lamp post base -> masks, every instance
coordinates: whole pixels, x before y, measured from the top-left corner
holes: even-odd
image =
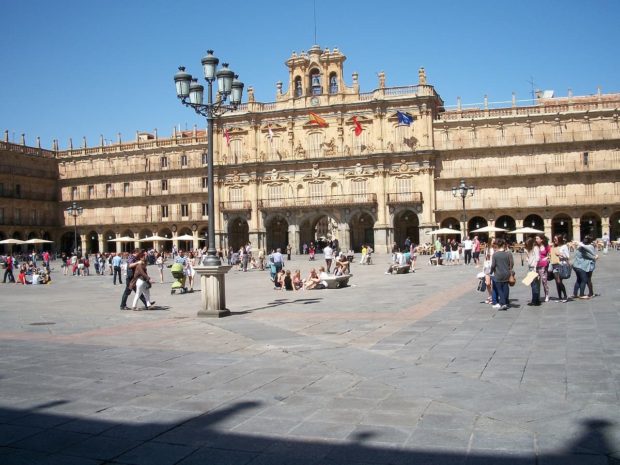
[[[195,266],[194,269],[200,277],[201,289],[201,307],[197,314],[200,317],[220,318],[230,315],[230,311],[226,307],[225,284],[225,274],[233,267],[229,265],[222,265],[218,266]]]

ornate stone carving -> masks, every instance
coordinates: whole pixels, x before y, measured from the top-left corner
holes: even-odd
[[[299,142],[297,146],[295,148],[295,156],[301,158],[305,158],[306,152],[302,145],[301,146],[301,142]]]
[[[323,142],[322,146],[324,147],[325,151],[325,155],[335,155],[336,151],[336,147],[335,140],[334,138],[331,138],[331,140],[327,142]]]

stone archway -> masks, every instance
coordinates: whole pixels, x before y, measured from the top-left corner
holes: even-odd
[[[536,214],[529,214],[524,220],[523,226],[544,231],[545,231],[544,222],[543,218],[540,216]]]
[[[228,243],[229,247],[232,247],[234,251],[238,251],[241,246],[245,246],[249,241],[249,226],[246,220],[238,217],[231,219],[228,223]]]
[[[580,241],[584,239],[587,234],[594,240],[594,239],[602,237],[602,224],[601,219],[599,215],[593,212],[590,212],[583,214],[580,220]]]
[[[325,213],[319,213],[318,215],[304,219],[300,224],[300,243],[303,244],[305,243],[309,245],[313,243],[320,248],[327,242],[335,239],[339,239],[337,236],[338,232],[337,221],[333,216]]]
[[[276,215],[267,222],[266,227],[266,249],[268,253],[279,248],[283,251],[285,251],[288,244],[290,243],[288,233],[289,222],[285,218],[279,215]]]
[[[370,245],[374,250],[374,220],[370,214],[366,212],[360,212],[352,217],[350,224],[350,248],[356,251],[361,251],[362,245]]]
[[[104,233],[104,237],[105,247],[104,245],[105,252],[110,253],[116,252],[117,248],[116,243],[111,241],[115,239],[116,236],[113,230],[108,230]]]
[[[620,211],[616,211],[610,216],[609,225],[609,234],[610,240],[616,241],[620,240]]]
[[[90,254],[93,253],[98,253],[99,251],[99,236],[97,232],[95,231],[89,231],[86,236],[86,245],[87,243],[86,253]]]
[[[69,255],[73,252],[74,242],[74,232],[71,232],[67,231],[61,236],[60,243],[60,249],[65,252]]]
[[[399,249],[403,249],[406,239],[408,238],[415,244],[420,244],[419,227],[419,219],[417,214],[411,210],[404,210],[396,215],[394,219],[394,240]]]
[[[555,216],[552,220],[551,232],[551,236],[560,235],[566,238],[567,241],[571,241],[573,234],[573,225],[571,217],[569,215],[561,213]]]

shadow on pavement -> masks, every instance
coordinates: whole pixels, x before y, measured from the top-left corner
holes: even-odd
[[[578,437],[556,453],[520,455],[514,451],[488,451],[462,452],[417,448],[414,443],[406,447],[379,445],[371,441],[382,433],[373,431],[373,426],[359,427],[344,440],[332,441],[307,434],[296,437],[296,427],[280,435],[263,433],[249,434],[230,430],[251,418],[262,405],[259,401],[240,402],[229,407],[215,410],[169,423],[144,421],[139,418],[125,422],[81,416],[67,416],[49,412],[44,410],[72,403],[65,400],[57,400],[28,409],[0,408],[0,461],[3,465],[72,464],[176,464],[180,465],[209,464],[257,465],[312,464],[403,465],[407,464],[526,465],[619,464],[620,460],[610,457],[612,449],[605,430],[613,424],[604,420],[590,419],[582,421],[582,430]]]

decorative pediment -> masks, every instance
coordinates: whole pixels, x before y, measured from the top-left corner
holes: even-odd
[[[398,173],[406,176],[401,177],[408,177],[413,174],[416,174],[420,171],[418,166],[413,167],[407,164],[406,160],[402,159],[400,163],[392,167],[392,173]]]
[[[230,187],[241,187],[244,185],[248,185],[250,181],[249,182],[249,177],[248,179],[244,179],[242,178],[237,170],[236,170],[231,174],[226,176],[225,185],[229,186]]]
[[[263,183],[275,185],[276,184],[281,184],[288,183],[289,181],[288,177],[281,176],[279,172],[274,168],[270,173],[266,174],[263,178]]]
[[[268,133],[269,131],[269,127],[271,127],[272,132],[275,134],[286,131],[287,130],[286,126],[274,123],[269,123],[271,124],[267,124],[262,127],[261,128],[261,132],[264,133]]]
[[[306,175],[302,178],[304,181],[313,182],[320,182],[324,181],[332,179],[331,178],[331,177],[326,175],[321,172],[318,166],[318,164],[314,163],[313,166],[311,173]]]
[[[371,124],[373,123],[373,119],[367,117],[362,115],[358,116],[356,116],[358,122],[363,125],[366,124]],[[353,116],[345,121],[345,125],[349,126],[355,124],[354,120],[353,122]]]
[[[391,113],[387,118],[388,122],[396,122],[396,124],[399,120],[398,116],[396,112]],[[403,113],[407,114],[407,115],[412,117],[413,122],[417,121],[417,116],[416,116],[410,111],[403,111]]]
[[[248,131],[246,128],[238,127],[229,127],[227,128],[230,135],[231,136],[239,135],[243,135],[248,133]]]
[[[353,171],[349,171],[345,172],[345,177],[353,180],[369,178],[374,176],[374,171],[366,169],[358,162],[355,166]]]

